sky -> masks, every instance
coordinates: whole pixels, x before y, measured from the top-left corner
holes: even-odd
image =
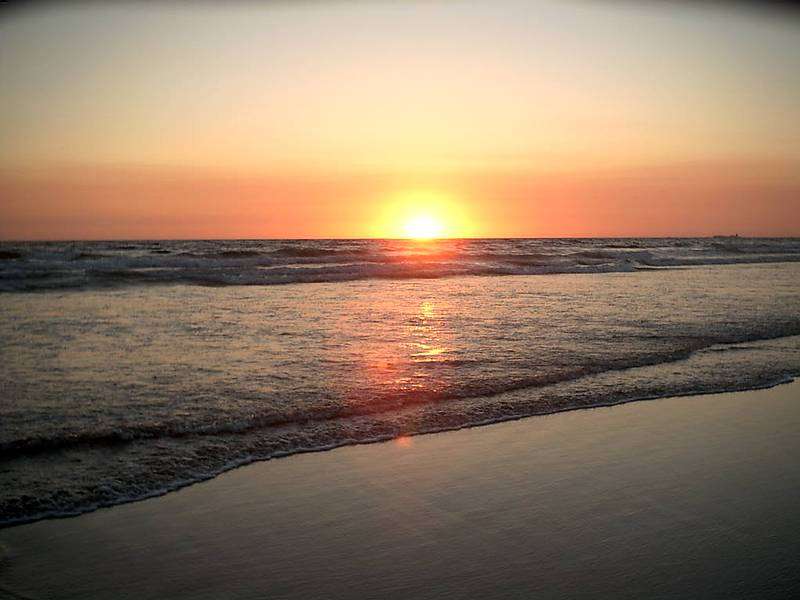
[[[752,8],[756,3],[695,3],[646,0],[341,1],[305,0],[290,2],[189,2],[32,3],[0,12],[0,239],[403,237],[412,222],[434,219],[436,235],[491,237],[762,235],[800,235],[800,15],[789,10]]]

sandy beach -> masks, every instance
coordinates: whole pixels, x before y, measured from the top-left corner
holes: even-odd
[[[800,446],[800,381],[766,390],[666,399],[564,413],[452,432],[403,438],[392,442],[349,447],[254,464],[165,496],[67,519],[44,521],[1,531],[0,598],[591,598],[790,598],[800,592],[800,511],[800,473],[796,462]]]

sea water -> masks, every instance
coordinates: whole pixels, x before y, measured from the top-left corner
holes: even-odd
[[[254,460],[566,410],[657,397],[770,386],[800,372],[800,240],[713,238],[701,239],[369,241],[365,240],[0,243],[0,522],[6,525],[79,512],[163,493]]]

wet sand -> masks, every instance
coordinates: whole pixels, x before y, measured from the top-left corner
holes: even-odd
[[[465,430],[421,436],[253,464],[168,495],[68,519],[45,521],[0,531],[0,598],[600,598],[788,598],[800,595],[800,381],[766,390],[659,400],[557,414]]]

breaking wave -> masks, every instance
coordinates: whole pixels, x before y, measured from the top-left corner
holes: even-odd
[[[442,240],[423,243],[399,240],[343,240],[202,242],[198,241],[146,242],[125,244],[102,242],[80,243],[0,244],[0,292],[114,287],[150,284],[227,285],[272,285],[350,281],[366,279],[405,279],[462,276],[493,276],[625,272],[641,269],[686,267],[699,265],[792,262],[800,260],[800,241],[793,239],[708,238],[694,239],[670,239],[587,240]]]

